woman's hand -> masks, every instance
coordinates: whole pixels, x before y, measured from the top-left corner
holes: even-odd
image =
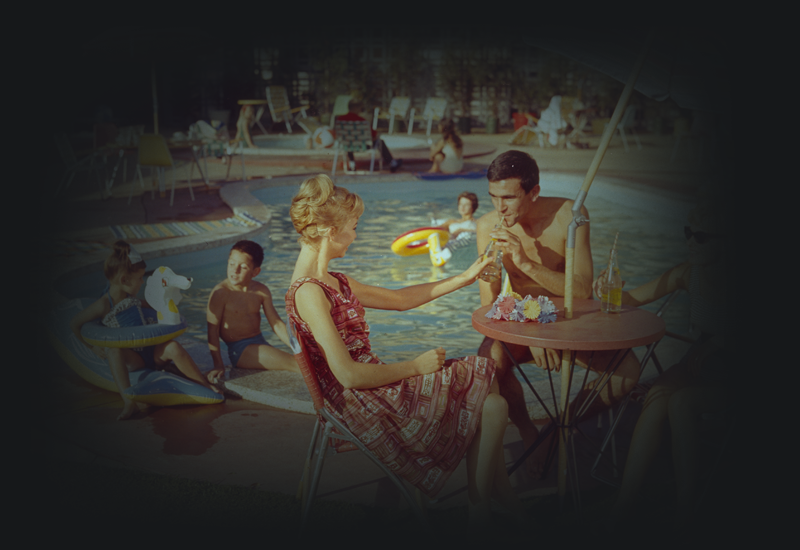
[[[505,255],[509,255],[514,265],[521,266],[529,260],[525,252],[519,237],[508,231],[506,227],[501,226],[492,230],[490,237],[496,240]]]
[[[490,264],[494,259],[490,257],[484,257],[481,254],[472,265],[459,276],[464,282],[463,286],[467,286],[473,283],[477,280],[478,276],[488,264]]]
[[[445,358],[445,349],[440,347],[424,353],[413,360],[413,362],[419,375],[423,375],[436,372],[442,368]]]

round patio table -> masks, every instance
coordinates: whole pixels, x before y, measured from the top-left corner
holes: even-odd
[[[551,298],[558,311],[556,322],[545,324],[496,320],[485,317],[491,306],[483,306],[472,314],[472,325],[478,332],[501,342],[509,357],[522,374],[521,369],[505,344],[509,343],[523,346],[562,350],[561,381],[561,400],[552,399],[558,404],[557,416],[550,415],[554,427],[559,429],[558,493],[560,504],[564,501],[568,463],[568,445],[571,441],[573,430],[585,412],[614,373],[631,348],[650,344],[659,340],[665,334],[665,322],[654,313],[630,306],[623,306],[620,313],[602,313],[598,300],[578,299],[573,300],[573,315],[571,319],[566,318],[563,311],[564,297]],[[601,373],[600,378],[575,414],[572,421],[569,417],[569,392],[575,361],[574,351],[600,351],[619,350]],[[518,464],[526,458],[544,437],[541,433],[539,438],[525,453]],[[545,405],[523,373],[525,379],[537,398]],[[573,471],[574,485],[577,493],[577,471]],[[581,385],[585,386],[588,374],[588,369]]]

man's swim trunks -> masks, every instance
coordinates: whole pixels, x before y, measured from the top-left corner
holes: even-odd
[[[232,367],[237,367],[238,360],[240,359],[241,355],[248,346],[253,344],[258,345],[269,345],[269,344],[260,333],[253,337],[240,340],[235,342],[227,343],[228,350],[228,354]]]

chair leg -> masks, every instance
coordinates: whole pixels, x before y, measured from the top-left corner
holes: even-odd
[[[317,417],[311,440],[307,454],[296,497],[296,499],[302,501],[302,506],[304,506],[307,498],[307,490],[310,485],[310,481],[311,461],[313,456],[320,430],[321,423]]]
[[[324,429],[320,443],[315,452],[317,456],[312,480],[308,492],[305,505],[302,510],[302,515],[301,520],[303,524],[306,524],[310,509],[316,494],[328,444],[333,427],[329,422]]]
[[[242,180],[243,184],[247,180],[245,168],[244,149],[244,143],[240,141],[240,154],[242,170]]]
[[[335,177],[336,168],[338,160],[339,150],[339,146],[338,142],[334,144],[334,158],[332,167],[331,178]]]

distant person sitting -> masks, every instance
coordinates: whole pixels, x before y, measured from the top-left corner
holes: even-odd
[[[207,313],[208,344],[214,367],[208,374],[208,380],[215,384],[224,374],[225,368],[221,354],[219,342],[220,338],[227,344],[229,359],[232,367],[252,369],[300,371],[293,355],[273,347],[264,339],[261,329],[261,310],[275,333],[282,342],[289,346],[287,327],[274,308],[270,291],[267,286],[253,279],[260,273],[264,255],[262,247],[253,241],[241,240],[233,246],[228,259],[226,279],[214,287],[209,297]]]
[[[546,134],[550,145],[556,146],[559,140],[559,136],[567,130],[568,125],[561,113],[561,102],[562,98],[559,94],[552,97],[548,107],[542,113],[537,126]]]
[[[431,147],[430,160],[434,163],[429,172],[432,173],[440,173],[453,174],[461,171],[464,165],[463,154],[463,143],[460,137],[457,133],[454,122],[449,119],[444,119],[439,125],[439,132],[442,133],[442,139]]]
[[[402,159],[394,159],[391,153],[382,139],[378,138],[376,130],[371,130],[373,144],[373,148],[379,151],[382,156],[383,161],[389,165],[390,171],[394,173],[402,164]],[[351,99],[348,105],[348,113],[344,115],[339,115],[335,120],[342,121],[363,121],[367,120],[358,114],[364,109],[362,103],[356,99]],[[355,162],[353,152],[347,152],[347,155],[351,170],[355,168]]]

